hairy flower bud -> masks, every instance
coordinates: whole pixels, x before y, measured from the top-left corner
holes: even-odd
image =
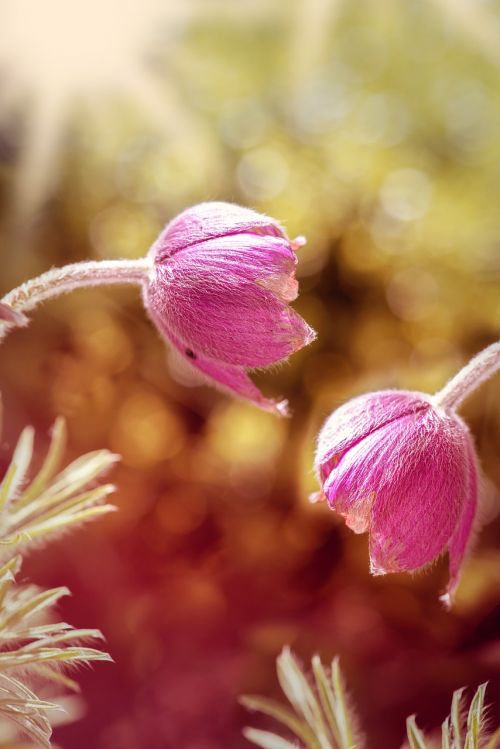
[[[360,396],[344,404],[329,417],[319,434],[315,465],[323,494],[331,508],[343,515],[348,526],[356,533],[368,532],[371,569],[374,574],[419,570],[432,562],[447,549],[449,556],[450,580],[444,600],[449,603],[458,584],[462,563],[467,550],[477,512],[478,496],[478,467],[474,446],[467,426],[459,416],[436,405],[432,396],[417,392],[389,390]]]
[[[316,333],[289,306],[289,302],[296,298],[298,286],[295,277],[296,256],[294,251],[304,240],[290,241],[281,226],[274,220],[251,210],[227,203],[215,202],[200,204],[183,212],[168,225],[151,248],[150,255],[153,265],[148,284],[144,288],[144,301],[151,318],[167,341],[210,382],[267,410],[283,412],[287,404],[266,399],[248,377],[247,370],[262,368],[281,361],[314,339]]]

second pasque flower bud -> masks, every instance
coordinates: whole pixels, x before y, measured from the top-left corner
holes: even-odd
[[[341,406],[329,417],[319,434],[315,465],[322,492],[331,508],[343,515],[348,526],[356,533],[368,532],[371,569],[374,574],[419,570],[432,562],[447,549],[449,555],[450,583],[444,600],[449,603],[458,583],[461,567],[471,536],[478,505],[478,469],[474,446],[466,424],[452,411],[446,411],[435,403],[432,397],[423,393],[389,390],[360,396]]]

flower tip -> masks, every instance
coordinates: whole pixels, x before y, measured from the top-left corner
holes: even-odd
[[[269,412],[281,417],[290,417],[291,413],[290,412],[288,400],[284,399],[280,401],[276,401],[269,399],[264,399],[250,399],[253,404],[268,412]]]
[[[453,602],[453,597],[452,593],[449,589],[447,592],[440,596],[439,600],[443,603],[446,610],[450,612]]]
[[[291,248],[295,251],[299,249],[304,246],[307,242],[307,240],[304,236],[300,235],[299,236],[290,241]]]
[[[322,491],[319,491],[309,494],[308,499],[311,504],[315,504],[321,502],[326,501],[326,497],[324,493]]]
[[[453,606],[455,602],[455,597],[458,586],[459,581],[456,577],[452,577],[449,582],[445,592],[438,598],[443,604],[446,610],[450,611]]]
[[[291,415],[290,412],[288,400],[284,399],[284,400],[274,403],[274,412],[278,415],[284,417],[288,417]]]
[[[310,327],[311,326],[306,325],[306,327],[304,339],[304,345],[308,345],[314,341],[317,337],[317,334],[315,330]]]
[[[391,571],[380,565],[379,563],[375,562],[371,559],[370,562],[370,573],[374,576],[381,576],[386,574]]]

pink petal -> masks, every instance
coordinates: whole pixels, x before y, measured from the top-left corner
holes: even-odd
[[[288,415],[288,405],[286,400],[278,401],[265,398],[260,391],[249,378],[243,367],[214,360],[198,352],[194,351],[172,332],[165,328],[161,320],[157,320],[158,327],[168,342],[174,346],[185,362],[202,375],[204,380],[209,384],[232,395],[249,401],[261,409],[275,413],[282,416]]]
[[[278,222],[271,218],[247,208],[224,202],[206,202],[187,209],[180,214],[170,222],[155,243],[150,251],[157,260],[161,262],[175,253],[199,242],[215,238],[242,233],[250,233],[270,237],[286,237],[285,232]]]
[[[383,431],[382,427],[376,434],[376,438],[372,439],[371,435],[355,444],[345,452],[336,465],[332,467],[330,474],[323,487],[324,494],[331,508],[345,517],[346,525],[358,534],[369,530],[370,516],[373,504],[375,480],[372,471],[374,464],[373,451],[378,448],[377,441]]]
[[[471,439],[469,437],[467,448],[468,456],[466,497],[457,526],[448,544],[450,578],[446,593],[440,598],[448,608],[452,605],[455,592],[458,586],[464,560],[470,548],[478,504],[478,470],[475,452]]]
[[[370,521],[370,556],[372,571],[380,574],[397,571],[414,571],[434,561],[445,549],[459,521],[466,498],[467,490],[464,467],[468,435],[455,419],[438,415],[433,409],[415,418],[405,417],[408,428],[401,429],[401,421],[397,422],[397,428],[388,427],[389,435],[379,461],[376,482],[373,488],[376,493]]]
[[[433,409],[429,408],[418,413],[401,417],[379,428],[350,447],[332,469],[323,488],[331,507],[345,516],[347,525],[357,532],[370,531],[370,554],[373,571],[377,573],[404,570],[415,570],[434,560],[445,548],[457,524],[464,498],[463,474],[464,436],[463,428],[453,419],[439,416]]]
[[[312,340],[315,334],[304,320],[268,288],[270,283],[281,284],[285,289],[294,265],[282,240],[270,240],[277,246],[270,251],[269,240],[252,237],[252,245],[235,253],[236,237],[226,237],[183,251],[164,264],[156,265],[156,275],[146,292],[146,305],[157,321],[161,320],[164,328],[172,332],[198,354],[202,354],[212,359],[249,368],[264,367],[286,358]]]
[[[426,395],[408,391],[389,390],[380,392],[364,394],[345,403],[335,410],[325,423],[319,435],[315,461],[315,469],[321,481],[325,481],[344,453],[363,438],[404,416],[418,413],[429,408],[429,399]]]
[[[173,258],[166,261],[157,260],[157,265],[175,268],[194,268],[203,273],[212,273],[218,276],[219,282],[227,277],[236,280],[256,283],[271,289],[285,301],[291,301],[297,297],[297,283],[295,279],[295,270],[297,259],[288,240],[281,237],[265,237],[249,233],[239,233],[191,245]],[[292,286],[294,293],[290,294]]]

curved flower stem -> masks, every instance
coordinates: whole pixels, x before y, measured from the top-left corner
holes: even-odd
[[[86,261],[65,266],[61,268],[55,268],[33,279],[27,281],[4,296],[0,301],[0,342],[13,327],[22,327],[28,325],[28,320],[24,313],[37,307],[41,302],[79,288],[93,286],[129,283],[143,285],[146,281],[152,266],[151,261],[147,258],[135,260]]]
[[[480,385],[500,369],[500,340],[486,348],[470,360],[468,364],[464,367],[446,384],[444,388],[434,395],[434,403],[438,406],[447,410],[454,410],[458,408],[464,399],[477,389]]]

